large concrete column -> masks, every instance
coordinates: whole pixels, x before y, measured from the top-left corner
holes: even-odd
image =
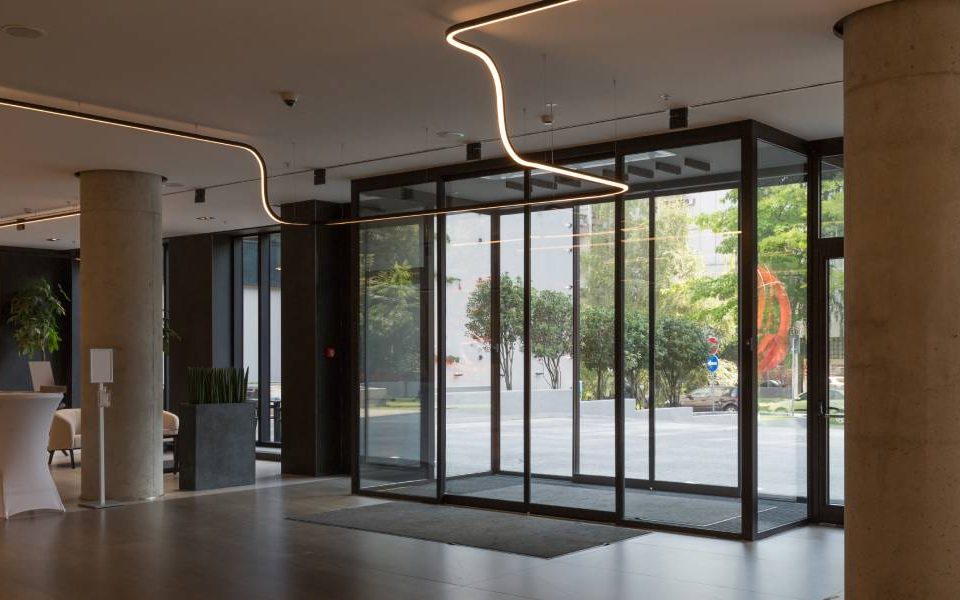
[[[99,490],[97,400],[96,387],[89,383],[89,348],[114,348],[114,382],[112,386],[112,406],[106,410],[105,439],[107,496],[115,500],[144,499],[162,495],[162,305],[161,176],[147,173],[102,170],[80,173],[81,203],[81,327],[83,360],[82,429],[82,496],[86,499],[96,499]]]
[[[847,340],[846,397],[846,599],[957,598],[960,593],[960,341],[960,0],[899,0],[856,12],[845,21],[846,311]]]

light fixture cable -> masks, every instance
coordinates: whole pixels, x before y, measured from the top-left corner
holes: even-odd
[[[70,110],[5,98],[0,98],[0,106],[10,108],[57,116],[151,133],[217,145],[242,150],[250,154],[255,160],[259,171],[260,193],[262,207],[269,219],[278,224],[289,225],[306,225],[307,223],[286,221],[274,210],[269,201],[268,179],[266,163],[259,151],[253,146],[247,143],[136,122],[77,111]],[[80,214],[80,209],[73,209],[68,211],[30,217],[15,217],[0,222],[0,229],[8,227],[72,217]]]

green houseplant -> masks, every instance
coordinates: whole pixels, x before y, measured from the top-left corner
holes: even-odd
[[[187,372],[188,386],[191,404],[215,404],[242,403],[246,402],[246,395],[249,369],[229,368],[188,368]]]
[[[56,289],[45,279],[39,278],[31,281],[11,299],[8,323],[13,327],[13,336],[21,356],[33,357],[39,354],[43,360],[47,360],[48,355],[58,350],[61,342],[60,320],[67,313],[64,304],[69,298],[59,285]]]
[[[247,401],[246,394],[249,373],[247,369],[202,367],[187,369],[188,398],[180,406],[180,429],[177,442],[180,465],[180,488],[186,490],[202,490],[253,484],[255,480],[255,449],[256,403]]]

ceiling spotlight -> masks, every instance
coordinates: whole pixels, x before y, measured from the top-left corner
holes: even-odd
[[[440,131],[435,134],[438,138],[451,141],[462,141],[465,137],[465,133],[458,131]]]
[[[203,221],[210,221],[215,220],[215,217],[209,216],[201,216],[196,218],[196,220]]]
[[[60,241],[60,238],[52,237],[51,238],[47,238],[47,241],[50,242],[55,242]]]
[[[286,106],[292,108],[296,105],[299,99],[299,94],[291,91],[283,91],[279,92],[279,96]]]
[[[0,28],[2,32],[10,36],[23,39],[37,39],[45,36],[47,32],[42,29],[25,25],[9,24]]]
[[[195,189],[195,195],[194,202],[198,204],[205,202],[205,189],[201,188]]]

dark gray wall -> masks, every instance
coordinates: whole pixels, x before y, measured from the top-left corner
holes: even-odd
[[[177,413],[180,404],[186,401],[188,392],[186,374],[188,367],[226,367],[232,364],[232,236],[215,234],[172,238],[167,241],[168,279],[168,313],[171,328],[181,337],[172,343],[168,359],[170,409]]]
[[[19,356],[12,334],[12,330],[8,324],[10,304],[12,297],[33,279],[40,277],[46,278],[55,286],[60,286],[72,298],[72,265],[74,261],[71,253],[0,247],[0,390],[31,390],[32,386],[27,365],[28,358]],[[73,345],[72,306],[68,303],[66,307],[67,313],[61,324],[62,343],[60,351],[49,357],[56,383],[68,386],[67,404],[71,402],[70,393],[75,387],[71,378],[72,351]]]
[[[282,386],[283,408],[282,469],[284,473],[314,476],[348,473],[350,468],[349,451],[349,342],[350,227],[282,226]],[[312,201],[282,206],[284,218],[301,222],[315,222],[346,216],[347,205]],[[325,357],[325,348],[334,349],[335,357]]]

